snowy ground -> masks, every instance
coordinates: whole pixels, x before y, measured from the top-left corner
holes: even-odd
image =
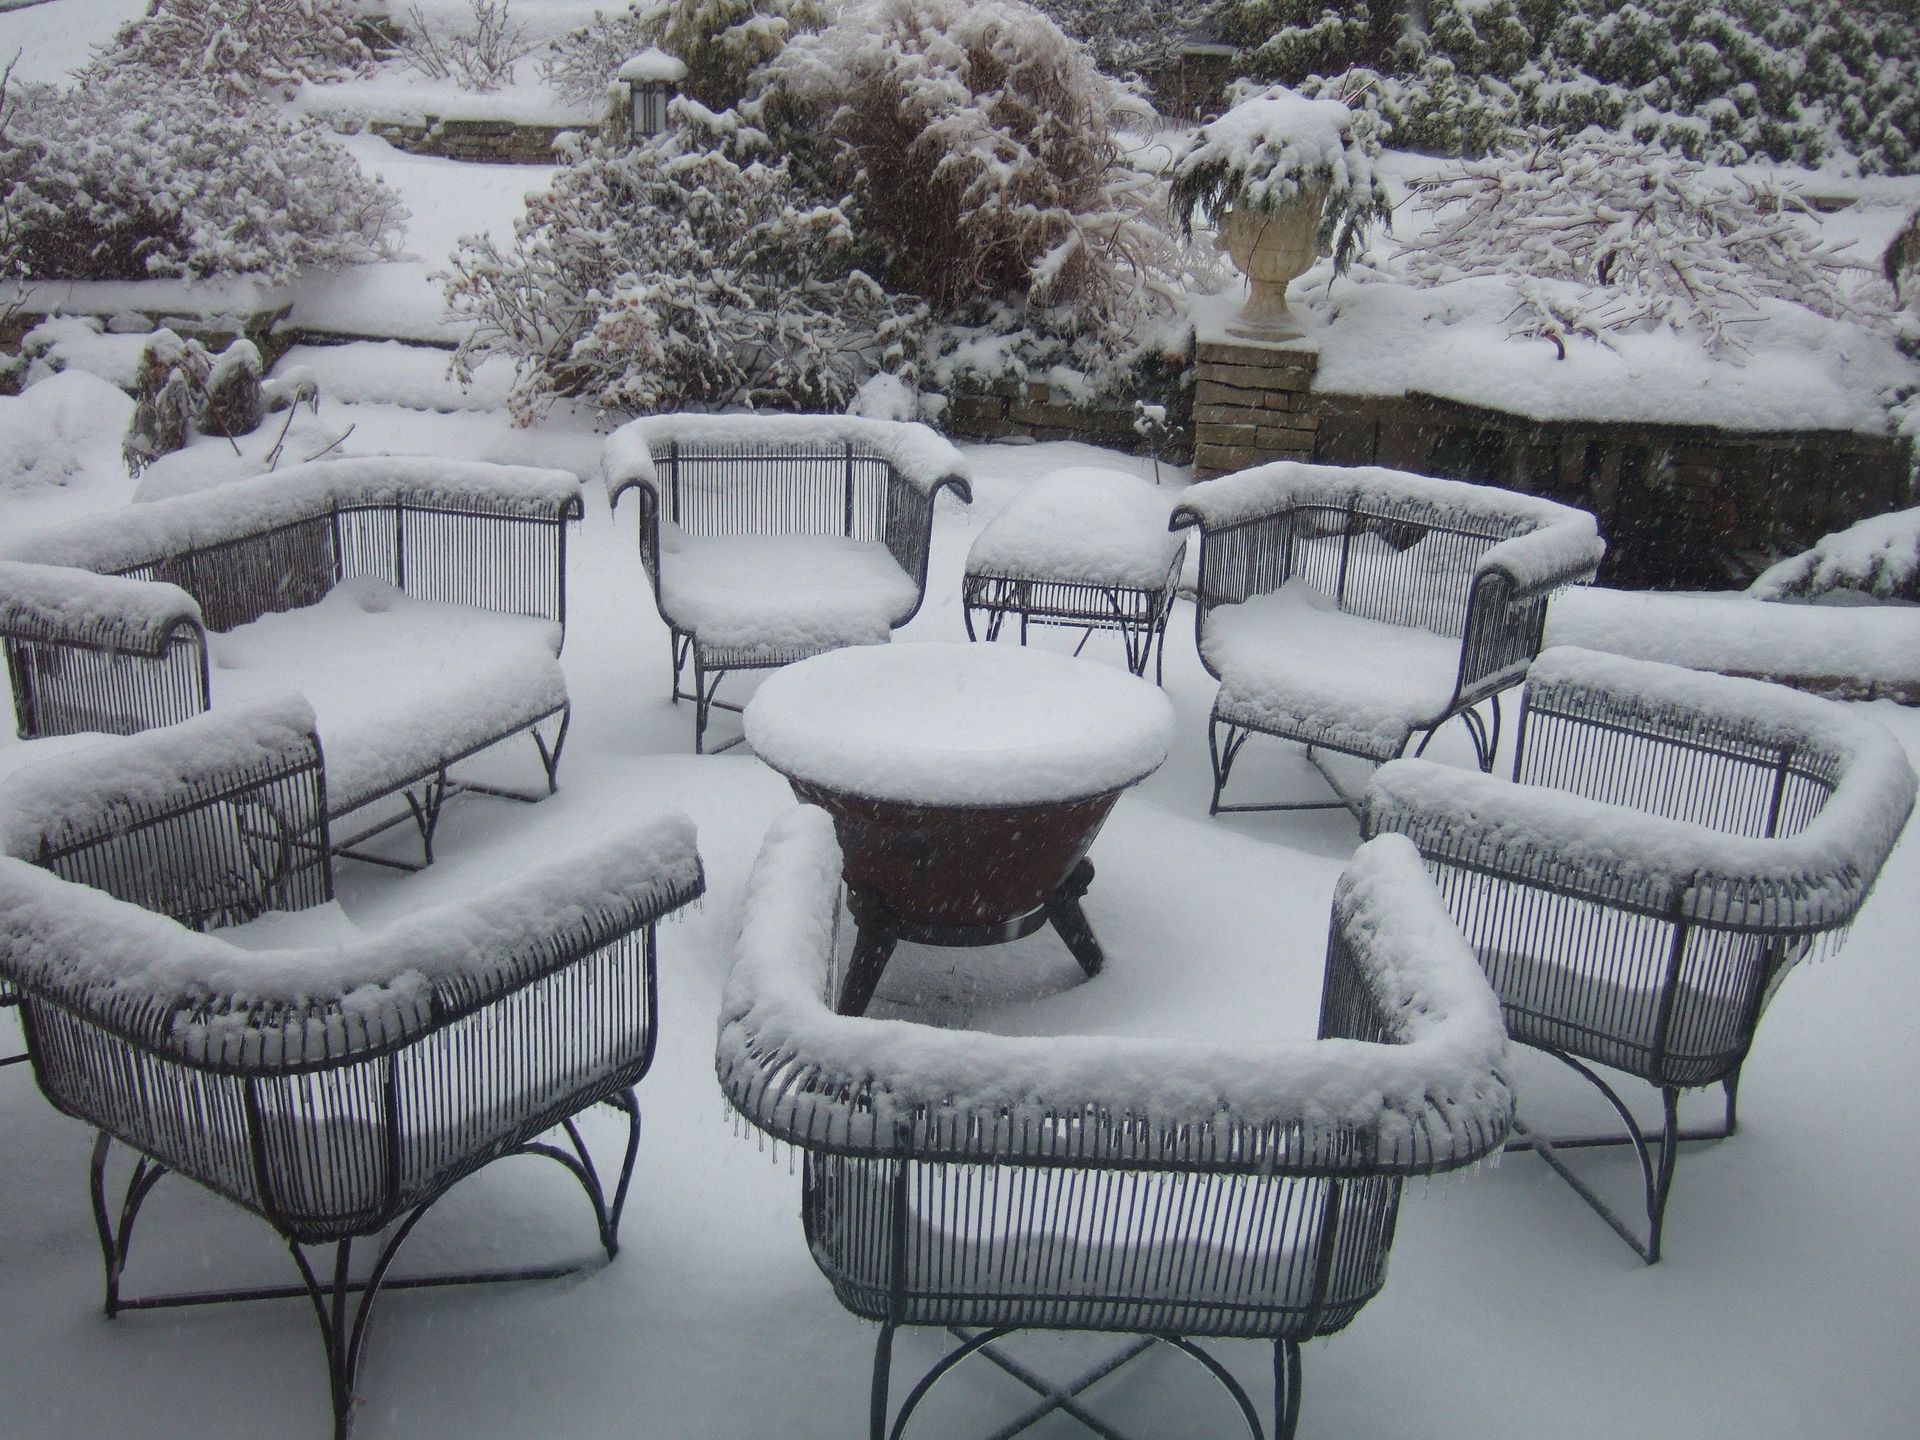
[[[1920,845],[1908,839],[1839,959],[1791,976],[1761,1032],[1744,1084],[1741,1136],[1683,1157],[1661,1266],[1647,1270],[1531,1156],[1409,1190],[1387,1290],[1343,1336],[1308,1347],[1302,1435],[1364,1439],[1910,1436],[1919,1395],[1920,1090],[1913,1017],[1920,1014]],[[648,1122],[620,1260],[577,1280],[383,1299],[362,1387],[361,1440],[516,1440],[533,1434],[629,1440],[838,1439],[863,1432],[873,1330],[844,1314],[806,1255],[791,1164],[734,1133],[711,1075],[714,1024],[747,869],[769,820],[790,802],[784,783],[748,754],[693,757],[690,712],[668,704],[668,648],[634,551],[632,509],[610,518],[596,491],[573,555],[567,670],[576,711],[559,795],[531,809],[471,798],[449,813],[433,870],[405,879],[347,863],[339,873],[343,903],[365,925],[486,886],[565,842],[658,806],[682,807],[698,821],[710,896],[663,931],[663,1043],[641,1097]],[[1341,816],[1206,818],[1205,716],[1211,696],[1183,601],[1173,618],[1166,672],[1180,727],[1167,766],[1123,800],[1097,845],[1089,913],[1109,952],[1108,970],[1089,984],[1050,935],[971,954],[902,949],[878,1004],[991,1030],[1245,1037],[1311,1033],[1333,880],[1356,838]],[[293,1302],[102,1319],[98,1254],[84,1197],[88,1133],[53,1112],[16,1068],[0,1074],[0,1437],[324,1435],[329,1413],[311,1312]],[[305,356],[330,399],[300,433],[315,448],[352,426],[340,452],[405,451],[594,468],[599,439],[579,416],[517,432],[495,408],[438,414],[440,357],[367,346]],[[539,169],[481,169],[406,157],[365,136],[351,142],[406,195],[413,260],[302,286],[301,318],[376,337],[433,334],[438,302],[428,278],[461,230],[506,227]],[[413,1270],[575,1256],[590,1244],[584,1204],[555,1169],[515,1160],[463,1183],[421,1228],[404,1257]],[[175,1182],[154,1192],[127,1282],[135,1290],[290,1282],[291,1262],[262,1224]],[[58,465],[0,483],[0,527],[129,503],[111,405],[96,391],[35,419]],[[1099,460],[1147,473],[1145,461],[1055,445],[972,447],[977,504],[939,510],[927,604],[900,642],[960,639],[959,575],[970,538],[1045,472]],[[1166,1440],[1234,1434],[1222,1396],[1171,1355],[1127,1370],[1094,1393],[1095,1408]],[[64,0],[0,17],[0,52],[25,42],[37,77],[84,59],[87,16],[102,35],[139,0]],[[915,1430],[930,1440],[988,1429],[1023,1394],[995,1374],[961,1372]],[[1604,1120],[1544,1062],[1522,1053],[1513,1072],[1534,1119]],[[1314,773],[1275,743],[1249,749],[1235,778],[1249,787],[1315,792]],[[1256,1395],[1269,1383],[1264,1349],[1230,1344],[1219,1351]],[[1862,706],[1894,728],[1920,761],[1920,711]],[[908,1334],[897,1347],[902,1377],[934,1355],[934,1337]],[[1590,1162],[1611,1194],[1631,1197],[1629,1161]],[[73,410],[97,417],[80,441],[64,439]],[[1449,732],[1434,749],[1464,764],[1465,739]],[[1087,653],[1117,664],[1117,642],[1100,637]]]

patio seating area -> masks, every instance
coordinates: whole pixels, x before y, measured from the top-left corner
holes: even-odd
[[[1785,1245],[1838,1172],[1876,1164],[1817,1117],[1881,1052],[1834,1054],[1867,994],[1909,982],[1901,955],[1918,857],[1903,850],[1920,722],[1888,703],[1849,707],[1751,682],[1539,648],[1551,594],[1589,574],[1601,543],[1580,511],[1474,487],[1366,473],[1350,495],[1322,467],[1279,465],[1167,493],[1174,528],[1202,529],[1194,647],[1178,614],[1157,687],[1121,626],[1033,625],[1020,650],[966,641],[972,554],[994,519],[1089,447],[957,451],[928,433],[832,418],[815,427],[662,417],[619,430],[604,450],[609,506],[581,502],[572,476],[492,465],[379,482],[339,461],[134,508],[131,521],[6,538],[0,591],[23,733],[0,751],[0,972],[21,996],[33,1074],[0,1070],[20,1256],[0,1269],[0,1309],[27,1296],[46,1324],[0,1359],[5,1381],[66,1429],[115,1429],[158,1404],[213,1436],[253,1434],[259,1406],[222,1390],[221,1347],[239,1345],[291,1434],[454,1434],[971,1435],[1524,1435],[1550,1402],[1590,1435],[1625,1363],[1663,1395],[1692,1383],[1686,1355],[1645,1356],[1644,1311],[1762,1313],[1782,1292],[1745,1249]],[[1038,897],[973,948],[896,923],[878,965],[860,960],[867,921],[846,814],[793,805],[814,784],[987,828],[986,807],[1077,799],[1093,754],[1101,814]],[[1379,744],[1236,707],[1235,656],[1301,634],[1246,617],[1280,598],[1340,629],[1314,674],[1433,678],[1418,707],[1391,714],[1326,692],[1299,714],[1351,713]],[[1242,747],[1253,730],[1377,762],[1359,850],[1348,815],[1237,814],[1220,796],[1232,768],[1252,789],[1318,783],[1291,746]],[[1633,1158],[1555,1154],[1585,1085],[1560,1059],[1652,1081],[1653,1106],[1617,1088]],[[1752,1052],[1751,1125],[1668,1191],[1689,1088],[1737,1082]],[[441,805],[454,788],[510,789],[461,736],[509,739],[550,720],[539,806]],[[1646,1268],[1502,1147],[1563,1162],[1608,1208],[1647,1190]],[[397,874],[392,852],[334,832],[384,780],[417,825],[431,868]],[[1529,1294],[1579,1287],[1583,1350],[1544,1379],[1512,1364],[1552,1328]],[[1824,1237],[1824,1266],[1866,1280],[1893,1241],[1875,1228]],[[1821,1321],[1846,1292],[1780,1323],[1820,1366],[1851,1342]],[[427,653],[473,667],[468,687],[389,684]],[[1852,926],[1855,945],[1768,1010],[1790,970]],[[99,1239],[111,1313],[185,1304],[173,1326],[97,1320]],[[38,1377],[78,1346],[101,1378],[82,1395]],[[974,864],[1018,869],[1041,847],[1018,825]],[[1763,1344],[1745,1364],[1762,1403],[1793,1409],[1792,1377],[1762,1375]],[[716,756],[711,712],[745,708],[745,748]],[[1089,966],[1054,899],[1097,864],[1070,899],[1101,961]],[[1017,725],[985,677],[1033,672]],[[431,1284],[566,1274],[578,1280],[447,1292]],[[1888,1404],[1871,1390],[1845,1399],[1863,1434]],[[1491,705],[1524,679],[1519,724],[1502,730]],[[367,636],[396,619],[411,648],[378,652]],[[861,606],[807,608],[845,578]],[[914,695],[938,670],[967,702]],[[537,541],[433,541],[487,527]],[[1872,1125],[1898,1124],[1909,1100],[1886,1095]],[[930,869],[920,838],[890,860]],[[636,493],[639,555],[619,504]]]

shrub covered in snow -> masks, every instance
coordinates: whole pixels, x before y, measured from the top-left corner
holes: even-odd
[[[511,80],[517,64],[539,48],[523,26],[510,17],[507,0],[471,0],[471,21],[461,28],[427,17],[416,4],[409,9],[397,52],[403,64],[430,78],[454,81],[467,91],[490,93]]]
[[[1241,98],[1227,113],[1196,132],[1174,165],[1171,200],[1184,228],[1190,229],[1196,212],[1216,226],[1229,210],[1269,213],[1321,185],[1327,188],[1317,239],[1322,252],[1333,254],[1336,273],[1345,272],[1373,224],[1390,220],[1390,203],[1372,164],[1379,147],[1356,129],[1351,112],[1338,99],[1307,99],[1280,85]]]
[[[209,106],[194,90],[155,87],[149,79],[125,73],[99,76],[72,89],[23,87],[5,114],[0,148],[0,272],[14,270],[36,279],[129,279],[247,273],[280,284],[301,270],[374,259],[390,252],[403,211],[396,196],[316,128],[260,108],[241,113]]]
[[[1748,593],[1765,600],[1811,598],[1843,590],[1882,598],[1920,603],[1920,509],[1909,509],[1866,519],[1838,533],[1827,535],[1810,550],[1774,565],[1755,580]]]
[[[1149,73],[1167,68],[1178,60],[1182,45],[1195,36],[1197,22],[1211,6],[1191,0],[1058,0],[1035,0],[1036,6],[1048,15],[1063,31],[1086,44],[1100,69],[1109,74]]]
[[[572,104],[592,104],[601,102],[616,71],[626,60],[653,45],[658,31],[658,4],[637,0],[625,9],[610,14],[595,9],[591,21],[560,34],[548,43],[538,62],[540,76],[560,98]]]
[[[455,358],[459,374],[496,352],[513,358],[517,377],[509,402],[517,419],[530,422],[554,397],[584,397],[609,410],[631,412],[742,405],[841,409],[868,374],[910,360],[925,313],[918,303],[890,294],[854,263],[848,216],[795,186],[786,164],[736,160],[685,123],[717,123],[696,101],[674,105],[683,128],[647,147],[587,143],[560,169],[549,192],[531,196],[510,247],[483,236],[462,241],[446,286],[450,306],[475,325]]]
[[[1418,283],[1437,284],[1471,276],[1512,276],[1517,290],[1516,332],[1551,339],[1562,348],[1572,334],[1603,340],[1608,332],[1658,325],[1698,334],[1712,352],[1739,345],[1735,326],[1761,318],[1767,300],[1787,300],[1829,317],[1853,313],[1838,278],[1854,265],[1808,232],[1803,202],[1769,182],[1715,180],[1701,164],[1651,145],[1607,136],[1559,148],[1541,131],[1528,144],[1483,160],[1462,161],[1416,187],[1415,203],[1433,214],[1433,227],[1406,251],[1407,274]],[[1571,282],[1578,291],[1539,282]]]
[[[154,0],[147,14],[123,27],[97,53],[89,69],[96,76],[126,69],[145,73],[150,85],[157,76],[168,89],[184,83],[201,85],[230,102],[249,100],[307,81],[328,81],[368,69],[375,59],[359,34],[359,9],[354,0]]]
[[[1164,227],[1164,187],[1128,160],[1115,125],[1152,114],[1130,89],[1099,73],[1089,52],[1038,11],[1018,0],[849,0],[822,30],[797,37],[760,71],[752,115],[799,156],[811,181],[826,194],[849,193],[847,214],[857,233],[877,246],[888,285],[924,297],[939,320],[1004,336],[1021,335],[1033,361],[1045,353],[1098,373],[1125,365],[1171,311],[1181,254]]]
[[[1298,85],[1307,93],[1359,94],[1391,125],[1396,146],[1447,153],[1481,153],[1499,143],[1509,126],[1541,124],[1574,131],[1596,124],[1721,163],[1764,157],[1807,163],[1851,155],[1864,170],[1904,173],[1920,168],[1920,25],[1906,0],[1499,0],[1223,0],[1218,13],[1248,72]]]

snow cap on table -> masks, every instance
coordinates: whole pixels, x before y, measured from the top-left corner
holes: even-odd
[[[1160,688],[1112,666],[1026,648],[939,642],[855,647],[822,654],[779,670],[765,681],[744,712],[747,739],[762,761],[791,777],[867,798],[920,804],[970,806],[1037,805],[1092,797],[1128,787],[1158,767],[1168,754],[1174,727],[1173,707]]]
[[[57,641],[83,634],[109,650],[156,656],[182,628],[190,632],[202,628],[203,616],[198,602],[178,585],[92,573],[65,565],[0,560],[0,633],[21,638],[43,638]]]
[[[1373,466],[1348,467],[1277,461],[1198,483],[1183,492],[1171,523],[1215,529],[1304,506],[1360,506],[1404,515],[1415,522],[1445,524],[1455,520],[1466,528],[1491,529],[1507,536],[1480,558],[1478,570],[1506,572],[1522,590],[1551,582],[1571,571],[1597,566],[1606,551],[1593,516],[1585,511],[1514,491]]]
[[[1367,790],[1368,827],[1444,836],[1449,853],[1504,854],[1550,871],[1554,883],[1588,895],[1632,895],[1652,907],[1677,906],[1692,919],[1809,934],[1837,930],[1852,921],[1906,823],[1916,796],[1916,778],[1901,746],[1886,728],[1835,703],[1774,685],[1560,646],[1542,653],[1528,673],[1528,703],[1564,704],[1584,693],[1605,697],[1610,721],[1633,731],[1657,722],[1660,733],[1724,744],[1730,732],[1763,746],[1788,748],[1799,761],[1832,774],[1834,787],[1821,810],[1797,832],[1770,838],[1738,835],[1558,790],[1409,759],[1395,761],[1376,772]]]
[[[122,571],[185,551],[252,536],[277,526],[357,506],[405,503],[471,508],[488,513],[560,520],[579,518],[579,479],[561,470],[419,456],[381,456],[308,462],[265,475],[234,480],[216,488],[140,504],[102,516],[88,517],[24,534],[0,538],[0,557],[102,572]]]
[[[0,853],[33,860],[45,845],[57,848],[78,835],[105,835],[137,813],[153,813],[184,793],[200,792],[223,777],[264,773],[272,768],[317,759],[313,710],[300,696],[288,695],[211,710],[184,722],[127,736],[100,736],[15,771],[0,784]]]
[[[610,503],[635,484],[655,488],[659,484],[653,456],[674,444],[723,450],[800,450],[827,448],[838,452],[848,446],[880,456],[921,492],[931,492],[944,482],[954,482],[963,499],[969,499],[971,472],[964,458],[951,443],[925,425],[873,419],[850,415],[722,415],[680,413],[643,417],[623,424],[609,436],[602,449],[602,468]]]
[[[525,870],[473,900],[426,909],[345,945],[247,950],[10,857],[0,857],[0,973],[27,993],[54,996],[59,1003],[192,1062],[272,1069],[393,1048],[420,1031],[543,974],[575,952],[574,942],[600,943],[611,918],[651,919],[697,896],[704,884],[692,822],[668,811]]]
[[[1497,1003],[1409,843],[1395,836],[1362,848],[1341,881],[1335,913],[1399,1044],[1338,1039],[1239,1044],[1091,1036],[1006,1036],[834,1013],[825,998],[833,988],[841,861],[831,821],[823,811],[801,806],[774,823],[752,872],[733,972],[724,991],[715,1066],[728,1098],[751,1122],[777,1136],[810,1147],[869,1154],[909,1149],[921,1158],[1174,1161],[1211,1169],[1265,1172],[1308,1170],[1337,1156],[1358,1167],[1409,1173],[1468,1163],[1501,1144],[1512,1099],[1498,1071],[1507,1043]]]

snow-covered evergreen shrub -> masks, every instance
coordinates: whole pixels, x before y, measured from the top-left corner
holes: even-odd
[[[318,128],[260,108],[242,113],[208,105],[196,88],[157,88],[140,76],[124,73],[97,77],[74,88],[21,87],[13,97],[0,156],[0,266],[37,279],[130,279],[246,273],[280,284],[300,271],[374,259],[390,253],[404,211],[397,198]]]
[[[1851,155],[1864,170],[1903,173],[1920,168],[1920,17],[1910,0],[1412,0],[1223,0],[1217,14],[1249,73],[1293,84],[1309,94],[1359,95],[1389,123],[1397,146],[1448,153],[1482,153],[1514,126],[1545,125],[1570,131],[1598,125],[1720,163],[1763,157],[1807,163]]]
[[[776,57],[794,37],[825,24],[836,0],[657,0],[657,28],[650,42],[681,59],[689,67],[682,91],[715,111],[734,107],[748,92],[750,78],[759,67]]]
[[[1418,283],[1437,284],[1472,276],[1504,276],[1517,283],[1516,332],[1553,340],[1561,349],[1570,334],[1603,340],[1607,332],[1659,324],[1698,335],[1711,352],[1738,345],[1737,326],[1761,316],[1765,299],[1787,300],[1829,317],[1855,313],[1839,279],[1858,266],[1809,233],[1805,205],[1771,182],[1717,181],[1701,164],[1648,144],[1606,136],[1562,147],[1536,131],[1530,144],[1481,160],[1462,161],[1415,187],[1414,203],[1434,216],[1432,228],[1404,252],[1407,274]],[[1579,299],[1540,281],[1577,284]]]
[[[475,324],[455,359],[463,379],[486,356],[505,353],[517,366],[510,406],[517,420],[528,423],[556,397],[583,397],[611,412],[631,413],[738,405],[839,410],[875,370],[912,364],[925,316],[919,304],[890,294],[852,262],[852,228],[839,206],[820,203],[793,183],[786,164],[737,160],[686,126],[720,123],[694,101],[672,106],[683,128],[640,148],[589,141],[559,170],[549,191],[531,196],[509,247],[482,236],[461,241],[445,291],[452,310]]]
[[[1190,230],[1196,213],[1216,227],[1229,210],[1269,213],[1301,196],[1310,186],[1328,187],[1317,236],[1321,252],[1333,255],[1336,273],[1345,273],[1373,224],[1390,222],[1389,197],[1373,168],[1378,146],[1357,130],[1350,110],[1337,99],[1307,99],[1282,86],[1273,86],[1240,99],[1226,114],[1198,129],[1174,164],[1170,199],[1184,229]]]
[[[452,80],[464,89],[479,93],[491,92],[512,79],[516,65],[538,48],[523,25],[510,18],[508,0],[470,0],[471,22],[461,29],[428,18],[417,5],[410,7],[398,48],[400,62],[431,79]]]
[[[1824,536],[1812,549],[1773,565],[1753,582],[1748,593],[1765,600],[1810,599],[1844,590],[1881,599],[1920,603],[1920,509],[1908,509],[1866,519],[1845,530]]]
[[[889,286],[925,297],[937,319],[1024,342],[1037,362],[1043,350],[1084,370],[1123,367],[1170,313],[1181,257],[1164,224],[1165,186],[1130,162],[1115,131],[1117,121],[1152,116],[1131,89],[1099,73],[1088,51],[1030,5],[1009,0],[849,0],[824,29],[797,37],[760,72],[754,115],[773,129],[776,143],[803,158],[808,176],[827,193],[850,193],[849,218],[862,239],[878,245]]]
[[[356,0],[154,0],[147,14],[123,27],[97,52],[88,69],[89,75],[128,69],[143,72],[169,89],[184,82],[202,86],[229,103],[251,99],[307,81],[324,82],[369,69],[375,59],[361,37]]]
[[[1195,34],[1198,23],[1210,7],[1202,0],[1035,0],[1036,6],[1049,16],[1065,33],[1086,43],[1101,71],[1114,75],[1162,71],[1178,61],[1181,48]]]
[[[659,28],[657,0],[637,0],[626,9],[609,13],[595,10],[589,23],[566,32],[550,41],[538,63],[541,77],[558,97],[570,103],[586,105],[602,102],[614,74],[624,62],[655,43]]]

